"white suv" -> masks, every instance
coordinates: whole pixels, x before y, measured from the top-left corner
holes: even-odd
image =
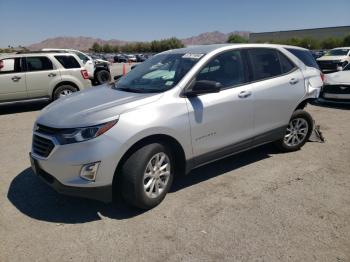
[[[128,203],[143,208],[152,208],[161,202],[169,190],[175,174],[187,173],[192,169],[210,162],[272,141],[283,151],[298,151],[307,141],[313,129],[313,119],[303,108],[314,94],[309,92],[309,84],[322,85],[320,74],[316,70],[314,76],[306,73],[306,65],[281,45],[243,44],[240,45],[213,45],[192,47],[167,51],[156,55],[140,64],[112,86],[104,85],[79,94],[74,94],[56,103],[52,103],[43,110],[35,123],[31,156],[33,170],[50,185],[61,193],[108,201],[112,200],[112,192],[120,191],[123,197]]]
[[[44,51],[48,51],[65,52],[72,53],[77,55],[84,65],[87,71],[88,71],[89,77],[94,84],[103,84],[109,82],[111,78],[110,74],[109,63],[110,62],[100,59],[94,59],[88,55],[78,50],[70,49],[49,48],[45,48],[41,50]]]
[[[317,60],[318,63],[323,72],[328,72],[341,71],[350,61],[350,47],[340,47],[338,48],[332,49],[327,52],[326,53],[326,54],[319,58]]]
[[[13,103],[21,101],[44,100],[54,100],[60,97],[65,96],[91,86],[87,71],[76,55],[68,53],[40,52],[32,52],[30,53],[24,53],[0,55],[0,104]]]

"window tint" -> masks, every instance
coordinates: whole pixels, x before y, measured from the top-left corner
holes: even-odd
[[[200,72],[197,76],[196,80],[206,80],[215,81],[221,83],[223,87],[227,87],[245,83],[246,81],[244,70],[244,65],[242,57],[242,54],[240,50],[232,50],[234,51],[229,51],[219,55],[211,60]]]
[[[55,57],[64,68],[69,69],[76,68],[80,68],[81,66],[77,60],[72,56],[55,56]]]
[[[319,69],[319,67],[314,57],[313,57],[311,52],[307,50],[303,50],[290,48],[286,48],[286,49],[302,61],[306,66],[313,67],[317,69]]]
[[[37,71],[48,70],[52,70],[53,68],[52,62],[46,57],[27,57],[26,59],[27,67],[27,71]]]
[[[269,78],[277,76],[282,74],[282,72],[277,51],[272,49],[258,48],[257,49],[253,49],[249,50],[250,57],[251,59],[254,78],[254,80],[260,80]]]
[[[280,52],[278,52],[279,56],[280,66],[281,64],[281,69],[283,74],[286,73],[287,73],[291,71],[296,67],[285,55]]]
[[[20,61],[20,59],[18,58],[8,58],[10,59],[6,59],[0,60],[0,74],[5,74],[21,72]]]

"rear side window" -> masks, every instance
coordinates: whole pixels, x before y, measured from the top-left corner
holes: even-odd
[[[215,57],[201,70],[197,76],[196,80],[208,80],[217,82],[221,83],[224,88],[242,84],[246,82],[245,71],[245,65],[243,61],[242,52],[239,50],[231,50],[233,51],[228,51],[219,55]]]
[[[26,57],[27,71],[35,71],[52,70],[53,68],[53,67],[52,63],[49,58],[45,57]]]
[[[10,59],[6,59],[0,60],[0,74],[5,74],[16,73],[21,72],[20,59],[21,58],[8,58]]]
[[[273,49],[259,48],[255,49],[250,49],[249,52],[254,78],[254,80],[261,80],[281,75],[282,73],[281,64],[280,66],[279,56],[277,51]]]
[[[81,66],[77,60],[72,56],[55,56],[55,57],[64,68],[68,69],[77,68],[81,68]]]
[[[313,67],[317,69],[319,69],[319,67],[314,57],[313,57],[311,52],[307,50],[303,50],[290,48],[286,48],[286,49],[302,61],[306,66]]]

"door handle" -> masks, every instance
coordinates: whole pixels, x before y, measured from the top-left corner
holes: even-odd
[[[252,93],[253,92],[247,91],[241,91],[238,95],[238,97],[242,98],[246,98],[249,97]]]
[[[291,78],[293,79],[290,79],[289,83],[292,85],[294,85],[298,83],[299,81],[299,79],[295,78]]]
[[[57,75],[55,73],[51,73],[47,75],[50,77],[53,77]]]
[[[22,77],[15,76],[11,78],[14,82],[16,82],[20,80],[21,78]]]

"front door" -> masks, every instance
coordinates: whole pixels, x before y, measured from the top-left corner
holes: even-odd
[[[250,89],[247,79],[246,68],[244,60],[243,52],[239,50],[231,50],[220,54],[210,60],[206,66],[197,74],[196,81],[201,80],[208,80],[218,82],[223,86],[220,92],[201,95],[187,99],[191,129],[193,151],[196,165],[207,162],[215,158],[219,158],[232,152],[250,146],[253,129],[253,102]]]

